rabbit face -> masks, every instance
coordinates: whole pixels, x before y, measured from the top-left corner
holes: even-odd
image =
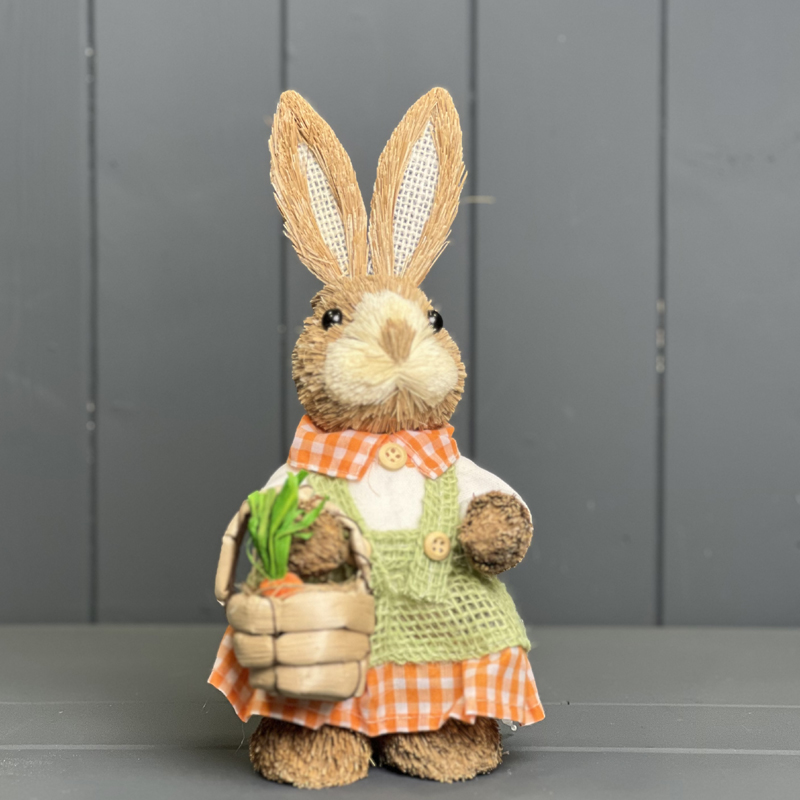
[[[458,349],[425,294],[417,287],[399,278],[368,275],[360,278],[346,278],[326,286],[312,301],[314,312],[307,320],[293,355],[293,375],[301,402],[314,423],[323,430],[332,431],[350,428],[378,433],[441,427],[449,420],[463,392],[465,370]]]
[[[449,420],[463,392],[465,372],[458,349],[419,286],[446,245],[465,179],[459,119],[451,98],[444,89],[434,88],[409,108],[380,156],[368,224],[367,214],[350,159],[328,125],[297,92],[287,91],[281,96],[270,137],[271,175],[277,203],[285,221],[285,230],[302,262],[325,286],[312,301],[313,315],[308,318],[293,354],[293,375],[303,407],[316,425],[327,432],[351,429],[380,433],[442,427]]]

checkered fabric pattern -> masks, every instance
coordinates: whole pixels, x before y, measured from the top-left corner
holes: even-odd
[[[229,626],[223,638],[209,682],[221,691],[231,703],[240,719],[247,721],[252,714],[275,718],[316,729],[326,724],[359,731],[370,737],[391,733],[437,730],[451,717],[473,724],[477,716],[513,720],[525,725],[540,721],[545,715],[524,648],[511,647],[494,654],[459,662],[410,663],[402,665],[387,663],[368,670],[366,692],[360,697],[336,703],[277,697],[250,687],[248,680],[249,671],[238,664],[233,649],[233,630]]]
[[[459,457],[458,447],[452,436],[454,428],[450,426],[432,430],[418,431],[403,431],[393,434],[375,434],[352,430],[333,433],[326,433],[319,429],[306,414],[298,426],[291,448],[288,460],[289,466],[296,470],[303,469],[324,475],[356,481],[363,478],[384,443],[388,441],[400,444],[404,447],[408,456],[407,466],[416,467],[425,477],[433,479],[442,475]]]

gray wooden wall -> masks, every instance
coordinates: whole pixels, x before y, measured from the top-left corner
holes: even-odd
[[[402,0],[0,0],[0,621],[221,621],[211,589],[220,535],[237,504],[282,462],[300,410],[288,372],[288,355],[316,284],[283,241],[268,181],[267,126],[282,87],[301,91],[333,126],[350,153],[365,192],[372,184],[378,154],[406,107],[434,84],[449,88],[462,115],[470,180],[450,247],[425,283],[466,356],[469,389],[455,420],[461,450],[513,483],[534,509],[538,530],[527,562],[507,577],[522,612],[530,622],[800,624],[800,48],[800,5],[790,0]]]

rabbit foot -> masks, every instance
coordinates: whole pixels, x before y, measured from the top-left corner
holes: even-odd
[[[378,763],[409,775],[445,783],[469,780],[480,774],[492,772],[502,761],[501,738],[497,721],[493,719],[478,717],[473,725],[451,718],[437,731],[385,735],[373,741]]]
[[[473,498],[470,502],[459,532],[459,540],[472,566],[481,573],[491,575],[503,572],[517,565],[525,555],[532,540],[533,528],[529,511],[515,496],[496,491],[491,491]]]
[[[316,789],[347,785],[367,776],[371,755],[371,741],[361,733],[337,727],[324,726],[317,730],[270,718],[263,718],[250,740],[250,758],[255,770],[268,780],[293,785],[300,788]]]

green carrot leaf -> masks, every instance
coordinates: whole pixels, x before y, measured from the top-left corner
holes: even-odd
[[[297,480],[297,476],[293,473],[289,473],[286,482],[277,497],[273,506],[271,516],[269,528],[269,534],[274,535],[290,508],[296,503],[298,491]]]
[[[276,568],[274,577],[279,578],[283,577],[286,573],[288,569],[289,556],[291,545],[291,537],[287,537],[279,539],[275,542],[275,554]]]
[[[262,495],[263,499],[263,506],[261,512],[264,516],[269,516],[276,497],[276,492],[274,488],[270,488]]]
[[[260,516],[257,532],[255,539],[255,543],[263,562],[266,566],[269,562],[268,537],[267,530],[270,517],[269,513],[264,513]]]
[[[318,505],[306,513],[300,523],[309,528],[313,522],[317,519],[324,509],[324,505],[328,500],[327,496],[324,496]]]
[[[276,491],[272,488],[264,492],[254,492],[247,498],[251,509],[251,514],[248,527],[252,543],[266,570],[270,560],[267,542],[267,532],[271,509],[275,501]]]
[[[294,534],[299,531],[303,531],[311,527],[324,509],[323,506],[328,498],[324,498],[319,505],[307,512],[302,518],[291,523],[287,523],[282,526],[278,533],[282,535],[288,533]]]
[[[252,514],[248,523],[250,543],[246,551],[253,566],[259,558],[265,575],[272,579],[280,579],[286,574],[293,535],[305,541],[314,535],[310,528],[322,512],[327,496],[314,508],[304,513],[299,506],[299,487],[308,474],[304,469],[295,474],[290,472],[280,490],[270,489],[266,492],[254,492],[248,498]]]

